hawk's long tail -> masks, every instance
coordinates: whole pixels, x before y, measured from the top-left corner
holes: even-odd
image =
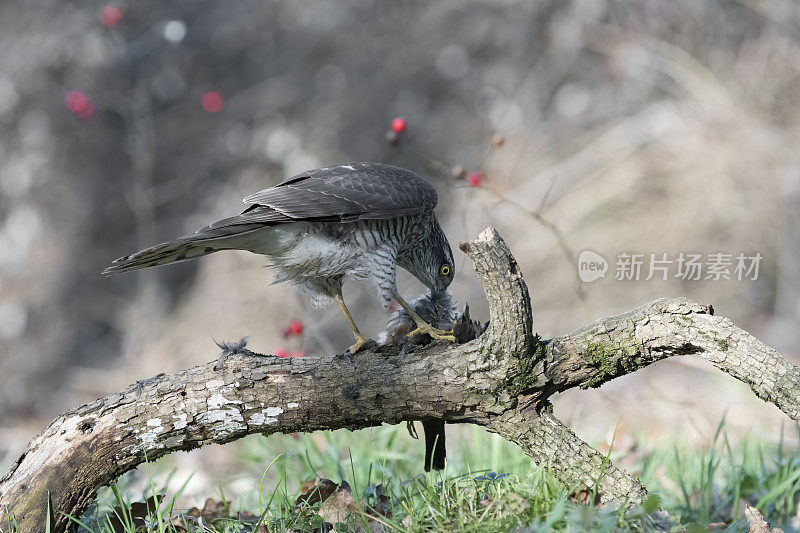
[[[162,243],[117,259],[107,268],[102,273],[108,275],[184,261],[204,256],[220,250],[241,249],[247,250],[251,248],[252,234],[266,227],[262,224],[243,224],[218,228],[206,227],[193,234],[187,235],[168,242]]]

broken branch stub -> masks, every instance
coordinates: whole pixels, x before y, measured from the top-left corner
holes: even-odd
[[[527,286],[524,281],[518,264],[504,241],[492,226],[482,232],[476,240],[466,243],[461,243],[459,247],[472,261],[479,280],[486,294],[490,312],[488,335],[482,342],[490,344],[506,354],[520,357],[529,355],[534,341],[531,301]]]

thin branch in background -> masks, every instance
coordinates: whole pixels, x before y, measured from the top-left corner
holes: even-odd
[[[484,185],[482,189],[494,195],[500,202],[505,203],[514,207],[538,223],[548,231],[555,239],[557,244],[570,268],[574,266],[577,256],[567,241],[563,233],[557,225],[543,216],[541,212],[537,209],[532,209],[521,203],[508,197],[493,187]],[[576,270],[574,289],[576,295],[583,307],[585,313],[589,314],[588,303],[588,297]]]
[[[573,266],[577,257],[568,243],[563,233],[556,224],[546,218],[537,210],[532,210],[526,206],[508,197],[497,189],[483,183],[477,190],[484,190],[492,194],[501,202],[510,204],[534,220],[552,234],[558,246],[570,267]],[[448,179],[443,179],[447,186],[451,188],[460,187],[459,183],[454,181],[450,173],[452,167],[428,154],[414,149],[406,148],[407,152],[416,156],[425,162],[430,168],[439,173],[441,177],[447,176]],[[577,298],[580,302],[585,313],[589,316],[588,297],[576,272],[574,291]]]

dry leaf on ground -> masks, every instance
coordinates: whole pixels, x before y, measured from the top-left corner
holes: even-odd
[[[135,502],[130,505],[130,517],[136,527],[144,526],[146,522],[147,516],[156,516],[156,510],[163,500],[164,494],[152,496],[145,502]],[[124,523],[120,518],[126,516],[126,511],[123,511],[120,507],[116,507],[113,511],[110,516],[111,527],[115,533],[124,533],[126,530]]]
[[[749,533],[770,533],[770,526],[765,520],[762,514],[759,512],[757,508],[748,505],[745,509],[745,517],[747,518],[749,525]]]

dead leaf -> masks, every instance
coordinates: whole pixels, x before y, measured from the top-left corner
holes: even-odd
[[[602,495],[598,492],[593,494],[593,491],[584,489],[574,492],[570,496],[570,501],[575,504],[586,505],[591,505],[597,507],[604,507],[601,503]]]
[[[185,517],[192,517],[199,523],[207,525],[224,518],[229,518],[230,501],[218,501],[212,498],[207,498],[202,509],[198,509],[197,507],[193,507],[184,514]]]
[[[301,489],[301,493],[296,500],[295,506],[299,507],[304,506],[310,506],[319,502],[323,502],[336,492],[340,486],[329,479],[318,479],[311,481],[306,481]]]
[[[384,494],[382,484],[371,490],[376,502],[374,506],[370,506],[355,498],[349,485],[344,481],[338,486],[330,480],[321,480],[319,484],[313,487],[307,492],[299,497],[298,501],[305,496],[308,502],[317,497],[323,502],[318,512],[325,523],[331,524],[335,530],[337,523],[348,523],[348,531],[355,533],[384,533],[384,526],[376,517],[392,517],[390,499]],[[328,492],[331,487],[336,487],[332,493]]]
[[[235,517],[237,521],[238,521],[256,524],[260,520],[260,516],[249,511],[241,511],[236,513]]]
[[[229,515],[229,511],[231,503],[230,501],[217,501],[212,498],[207,498],[204,505],[203,512],[203,518],[207,520],[215,520],[221,518],[227,518]]]
[[[749,533],[770,533],[770,528],[768,523],[764,519],[763,515],[759,512],[757,508],[748,505],[745,508],[745,517],[747,518],[749,525]]]
[[[135,502],[130,505],[129,515],[132,519],[135,526],[138,527],[146,525],[146,519],[150,516],[155,516],[158,508],[163,500],[164,494],[151,496],[146,502]],[[128,511],[123,511],[120,507],[116,507],[110,516],[111,527],[115,533],[123,533],[127,531],[123,522],[120,517],[125,516]]]
[[[341,487],[325,500],[322,507],[319,512],[324,521],[334,524],[345,521],[348,516],[358,511],[358,506],[353,496],[349,486],[346,482],[342,482]]]

